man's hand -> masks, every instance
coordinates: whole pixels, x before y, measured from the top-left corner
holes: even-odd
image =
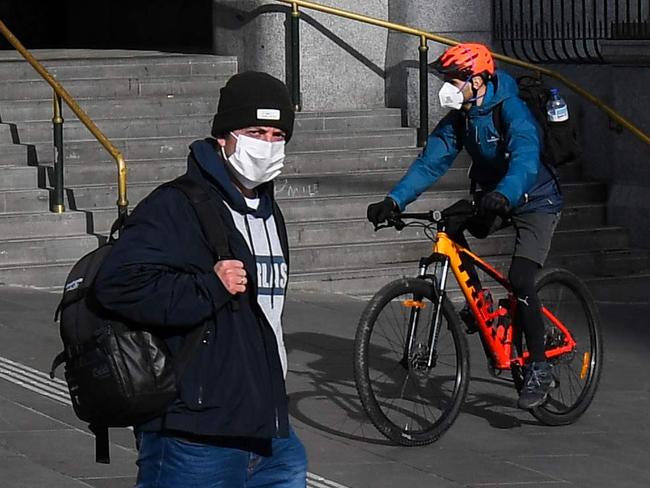
[[[397,210],[397,206],[394,200],[387,196],[383,201],[377,203],[371,204],[367,208],[367,219],[376,226],[385,221],[393,212]]]
[[[228,292],[232,294],[241,293],[245,293],[247,281],[246,273],[243,262],[238,260],[223,260],[216,263],[213,268],[214,271]]]
[[[479,202],[479,214],[484,215],[489,213],[493,214],[502,215],[506,213],[510,210],[510,205],[508,199],[504,195],[499,192],[494,191],[485,194]]]

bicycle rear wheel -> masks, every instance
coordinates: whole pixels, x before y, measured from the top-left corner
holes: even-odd
[[[530,410],[538,420],[548,425],[566,425],[574,422],[586,411],[593,399],[597,389],[602,369],[603,355],[603,344],[597,308],[591,294],[586,286],[578,277],[566,270],[560,268],[544,270],[537,276],[536,287],[541,303],[563,324],[567,327],[576,342],[576,346],[571,352],[549,360],[553,365],[553,372],[557,386],[550,393],[545,404]],[[544,319],[546,330],[546,347],[549,349],[563,345],[564,336],[545,315]],[[513,375],[517,389],[521,389],[523,374],[520,368],[513,368]]]
[[[408,446],[423,445],[434,441],[449,428],[457,416],[466,394],[469,381],[469,352],[466,338],[451,303],[444,299],[432,368],[428,366],[430,329],[433,324],[438,301],[433,286],[421,278],[397,280],[385,286],[370,300],[360,319],[354,344],[354,376],[357,389],[365,411],[378,430],[395,443]],[[410,353],[406,354],[410,319],[416,309],[418,313]]]

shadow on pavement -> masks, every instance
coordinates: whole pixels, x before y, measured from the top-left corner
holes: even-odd
[[[292,381],[296,386],[290,390],[290,414],[297,420],[320,431],[340,437],[372,444],[391,445],[374,427],[364,411],[357,393],[353,376],[353,340],[315,332],[296,332],[285,335],[285,344],[293,360],[290,366]],[[489,425],[498,429],[518,428],[525,424],[540,424],[533,418],[524,421],[520,417],[528,414],[516,409],[516,394],[511,380],[498,378],[483,378],[472,376],[470,383],[470,388],[461,412],[484,419]]]

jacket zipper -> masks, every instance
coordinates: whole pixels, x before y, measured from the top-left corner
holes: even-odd
[[[202,406],[203,404],[203,395],[204,391],[203,386],[203,381],[200,382],[199,388],[197,402],[198,405]],[[209,342],[210,330],[208,329],[207,329],[202,340],[203,345],[207,345]]]

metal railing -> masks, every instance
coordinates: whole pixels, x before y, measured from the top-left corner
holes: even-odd
[[[503,52],[518,58],[537,63],[582,63],[599,64],[605,62],[601,53],[600,46],[601,41],[626,39],[637,40],[650,40],[650,1],[637,0],[493,0],[493,30],[496,40],[500,42]]]
[[[53,192],[50,206],[53,211],[60,213],[65,212],[64,197],[64,166],[63,133],[62,100],[66,103],[71,110],[115,160],[118,171],[118,198],[117,202],[118,216],[125,216],[128,212],[127,187],[127,169],[125,161],[121,153],[103,133],[80,107],[72,97],[38,60],[25,48],[0,19],[0,32],[8,41],[53,89],[53,116],[54,164]]]
[[[290,14],[291,58],[291,90],[296,110],[301,110],[300,87],[300,64],[299,37],[300,33],[299,24],[301,14],[300,7],[314,10],[360,22],[377,26],[419,37],[420,41],[419,50],[419,102],[420,124],[418,131],[418,142],[420,146],[424,144],[428,135],[428,85],[427,81],[428,71],[428,40],[448,45],[454,45],[459,44],[456,40],[417,29],[337,8],[321,5],[313,2],[301,0],[275,0],[279,2],[291,5]],[[533,71],[538,77],[547,76],[557,80],[607,114],[614,123],[628,130],[646,144],[650,144],[650,136],[637,127],[598,98],[564,76],[557,72],[519,59],[496,53],[491,53],[495,59],[523,68]]]

